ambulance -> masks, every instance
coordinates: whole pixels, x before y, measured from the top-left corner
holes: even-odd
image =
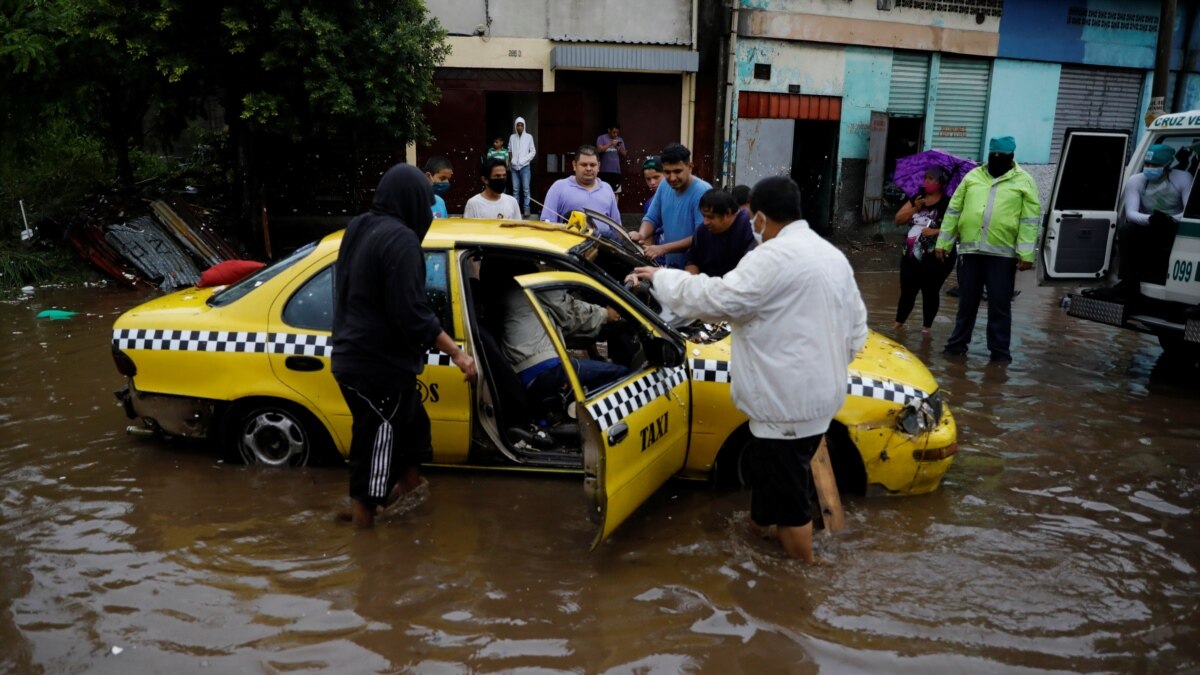
[[[1039,282],[1044,285],[1065,283],[1085,287],[1114,286],[1121,266],[1116,249],[1118,227],[1124,223],[1123,187],[1130,177],[1141,172],[1149,146],[1162,143],[1177,150],[1169,170],[1182,170],[1196,176],[1200,163],[1200,110],[1159,116],[1146,129],[1133,153],[1128,152],[1133,139],[1128,131],[1094,130],[1068,130],[1040,237]],[[1137,234],[1146,238],[1139,247],[1147,257],[1137,293],[1124,297],[1072,291],[1062,300],[1069,316],[1156,336],[1169,360],[1193,364],[1200,362],[1200,190],[1191,189],[1181,217],[1166,231],[1161,226],[1142,227]]]

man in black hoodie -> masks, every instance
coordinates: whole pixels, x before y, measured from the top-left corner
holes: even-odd
[[[350,459],[351,520],[357,529],[371,528],[377,508],[388,505],[423,485],[417,466],[431,458],[430,423],[417,392],[416,376],[422,372],[430,346],[450,356],[469,382],[477,376],[474,362],[443,329],[425,298],[425,263],[420,244],[431,223],[432,190],[428,179],[417,168],[400,163],[387,171],[379,182],[370,211],[352,219],[343,236],[335,271],[332,368],[353,417]]]

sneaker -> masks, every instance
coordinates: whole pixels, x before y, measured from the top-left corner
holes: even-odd
[[[1011,355],[1004,355],[994,352],[991,353],[990,360],[991,363],[996,363],[1005,364],[1012,363],[1013,359],[1012,359]]]
[[[950,357],[961,357],[966,356],[967,350],[962,348],[955,348],[947,347],[943,349],[942,355]]]

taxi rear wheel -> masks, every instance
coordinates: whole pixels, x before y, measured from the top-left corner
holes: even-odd
[[[269,400],[252,400],[235,403],[224,415],[221,442],[226,455],[247,465],[258,465],[272,467],[298,467],[307,465],[322,457],[330,443],[327,432],[309,412],[289,402]]]

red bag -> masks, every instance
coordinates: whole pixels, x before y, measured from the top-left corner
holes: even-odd
[[[249,260],[228,260],[212,266],[202,273],[196,287],[201,288],[233,284],[265,267],[265,263]]]

